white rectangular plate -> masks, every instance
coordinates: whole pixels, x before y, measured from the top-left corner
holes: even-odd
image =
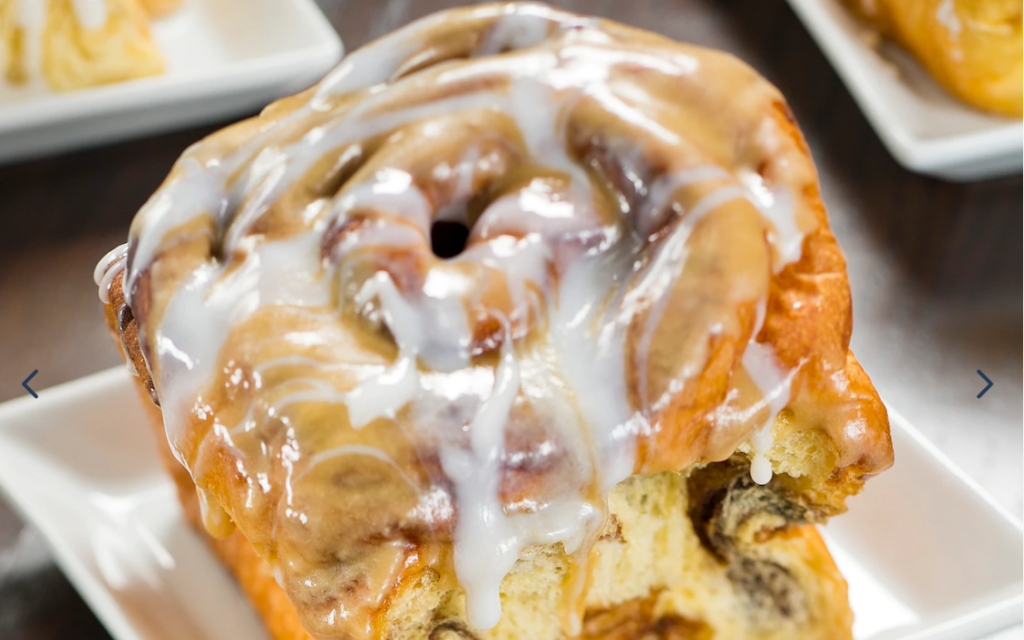
[[[261,108],[271,100],[305,89],[326,73],[342,56],[342,42],[312,0],[186,0],[178,10],[153,22],[152,31],[168,64],[163,75],[69,92],[52,92],[40,79],[25,87],[15,87],[0,80],[0,162],[10,162],[238,115]]]
[[[866,44],[864,35],[868,28],[836,0],[787,0],[833,65],[883,142],[899,163],[914,171],[954,180],[970,180],[1020,172],[1024,163],[1024,124],[1019,120],[988,114],[971,107],[950,94],[935,82],[924,68],[900,48],[888,43],[876,50]]]
[[[0,406],[0,486],[26,519],[40,529],[69,579],[118,640],[255,640],[266,637],[256,616],[219,562],[182,518],[172,484],[162,473],[151,432],[127,372],[118,368]],[[892,434],[898,460],[894,468],[870,481],[866,493],[853,499],[849,513],[835,519],[827,528],[829,545],[849,581],[858,640],[968,640],[1017,624],[1022,620],[1022,538],[1021,527],[905,422],[894,415]]]

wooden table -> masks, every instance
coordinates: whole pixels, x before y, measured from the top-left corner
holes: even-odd
[[[782,0],[569,0],[554,3],[573,10],[606,16],[679,39],[732,51],[780,86],[802,126],[817,162],[833,227],[848,255],[855,302],[854,348],[885,399],[931,437],[1018,517],[1022,510],[1021,466],[1022,412],[1022,244],[1022,177],[953,185],[906,172],[888,155],[830,66]],[[119,363],[106,334],[91,274],[98,257],[124,240],[130,220],[187,145],[220,126],[213,125],[0,169],[0,401],[25,394],[20,381],[37,368],[34,386],[39,390]],[[54,565],[40,539],[0,502],[0,637],[10,640],[109,637]],[[411,20],[453,3],[436,0],[319,0],[350,50]],[[983,385],[975,370],[982,369],[996,384],[981,401],[974,397]]]

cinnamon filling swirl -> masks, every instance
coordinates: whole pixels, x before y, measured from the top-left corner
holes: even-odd
[[[173,451],[195,478],[211,529],[224,535],[235,524],[270,564],[310,632],[321,637],[371,637],[390,592],[415,570],[430,566],[459,580],[471,627],[492,628],[501,617],[500,585],[526,545],[561,543],[583,576],[588,550],[602,529],[607,491],[632,474],[674,470],[747,452],[756,484],[770,482],[772,435],[806,429],[825,430],[837,447],[836,465],[867,473],[885,466],[891,453],[875,428],[874,401],[847,378],[848,292],[802,294],[803,278],[826,280],[843,267],[817,208],[814,171],[775,88],[733,58],[624,27],[526,3],[455,10],[418,22],[353,53],[324,82],[190,148],[134,221],[129,242],[96,269],[102,296],[112,284],[123,287]],[[439,228],[459,227],[465,236],[440,249]],[[811,326],[826,317],[847,317],[821,336]],[[678,621],[683,637],[701,637],[700,628]]]

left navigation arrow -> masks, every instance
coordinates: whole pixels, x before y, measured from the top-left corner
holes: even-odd
[[[38,370],[34,370],[22,383],[22,386],[35,398],[39,397],[37,393],[33,389],[29,387],[29,383],[32,379],[38,372]]]

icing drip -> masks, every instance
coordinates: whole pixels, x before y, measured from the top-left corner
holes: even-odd
[[[757,484],[766,485],[772,479],[773,471],[771,464],[766,455],[774,443],[773,428],[776,417],[789,404],[792,380],[797,370],[786,370],[780,366],[770,348],[753,340],[745,350],[742,361],[745,369],[763,395],[762,405],[769,407],[769,414],[763,425],[756,429],[751,438],[753,453],[750,469],[751,477]]]
[[[128,244],[125,243],[111,250],[99,262],[94,271],[94,282],[99,288],[99,299],[106,305],[109,301],[109,289],[115,278],[124,271],[128,253]]]
[[[758,206],[765,217],[772,225],[770,236],[772,243],[779,255],[773,262],[773,270],[776,274],[787,265],[799,262],[802,252],[804,234],[798,226],[793,213],[794,207],[792,195],[784,185],[778,185],[770,189],[765,186],[763,178],[759,174],[752,172],[742,173],[741,178],[748,188],[751,201]]]
[[[46,23],[48,7],[44,0],[17,0],[16,22],[23,32],[25,70],[30,78],[39,76],[42,68],[42,36]]]
[[[154,345],[159,364],[155,372],[168,437],[174,451],[180,456],[180,447],[196,397],[202,398],[202,389],[213,375],[222,349],[233,326],[265,306],[290,305],[316,309],[327,306],[330,296],[327,282],[319,276],[318,234],[308,233],[285,240],[255,245],[238,267],[229,271],[224,264],[205,264],[194,270],[169,301],[160,325],[154,333]]]
[[[942,0],[936,8],[936,19],[949,31],[950,37],[954,40],[958,39],[963,29],[963,26],[957,14],[954,0]]]
[[[539,45],[546,39],[551,23],[543,7],[524,5],[517,10],[508,12],[497,20],[494,25],[487,33],[481,46],[473,53],[477,56],[490,56],[509,50],[519,50]]]
[[[800,195],[815,178],[804,154],[771,116],[779,94],[732,60],[528,3],[471,8],[426,19],[349,55],[313,92],[270,107],[260,118],[222,132],[188,150],[132,224],[130,256],[120,247],[96,267],[101,294],[120,273],[154,372],[170,444],[204,492],[225,503],[255,547],[274,550],[274,573],[315,637],[373,637],[376,610],[427,545],[449,544],[471,626],[490,629],[501,620],[501,583],[528,545],[558,543],[583,563],[603,519],[605,493],[635,472],[654,472],[727,457],[745,440],[753,448],[751,475],[762,484],[772,477],[767,458],[775,417],[792,402],[793,381],[804,372],[756,340],[764,325],[771,279],[801,259],[804,238],[819,222]],[[749,379],[757,394],[716,425],[707,441],[683,446],[667,438],[683,420],[707,420],[678,401],[707,380],[709,365],[725,344],[736,357],[734,378]],[[430,251],[431,228],[440,219],[470,227],[465,250],[441,260]],[[233,460],[237,485],[225,486],[213,460]],[[452,39],[453,24],[477,33]],[[725,378],[721,395],[736,397]]]
[[[494,627],[501,618],[500,583],[516,561],[523,542],[516,536],[507,520],[499,496],[499,464],[503,446],[505,425],[519,389],[519,368],[509,339],[502,346],[501,360],[495,372],[493,389],[469,424],[470,446],[468,451],[450,447],[441,448],[441,459],[445,472],[456,486],[457,504],[460,515],[455,536],[455,569],[460,582],[466,591],[466,607],[470,624],[477,628],[488,629]]]
[[[361,428],[371,421],[380,417],[394,418],[397,411],[413,399],[419,390],[419,383],[416,360],[424,342],[422,328],[416,310],[403,299],[389,276],[383,272],[379,272],[365,283],[360,291],[357,301],[362,306],[377,298],[381,301],[386,322],[399,347],[399,359],[380,374],[363,382],[345,396],[345,400],[353,427]]]
[[[634,467],[634,437],[641,430],[640,417],[634,415],[627,398],[626,381],[622,375],[625,324],[620,318],[606,317],[600,304],[609,295],[622,294],[608,288],[616,285],[613,269],[628,256],[623,252],[617,261],[609,263],[600,258],[586,259],[570,268],[559,291],[559,298],[552,324],[552,336],[558,347],[558,361],[564,377],[576,395],[576,402],[585,422],[591,427],[594,459],[601,461],[596,470],[600,487],[606,491],[629,475]]]
[[[959,62],[963,62],[963,52],[960,46],[960,37],[963,30],[963,25],[956,11],[956,4],[954,0],[941,0],[935,10],[935,18],[947,31],[954,44],[949,53],[953,59]]]

